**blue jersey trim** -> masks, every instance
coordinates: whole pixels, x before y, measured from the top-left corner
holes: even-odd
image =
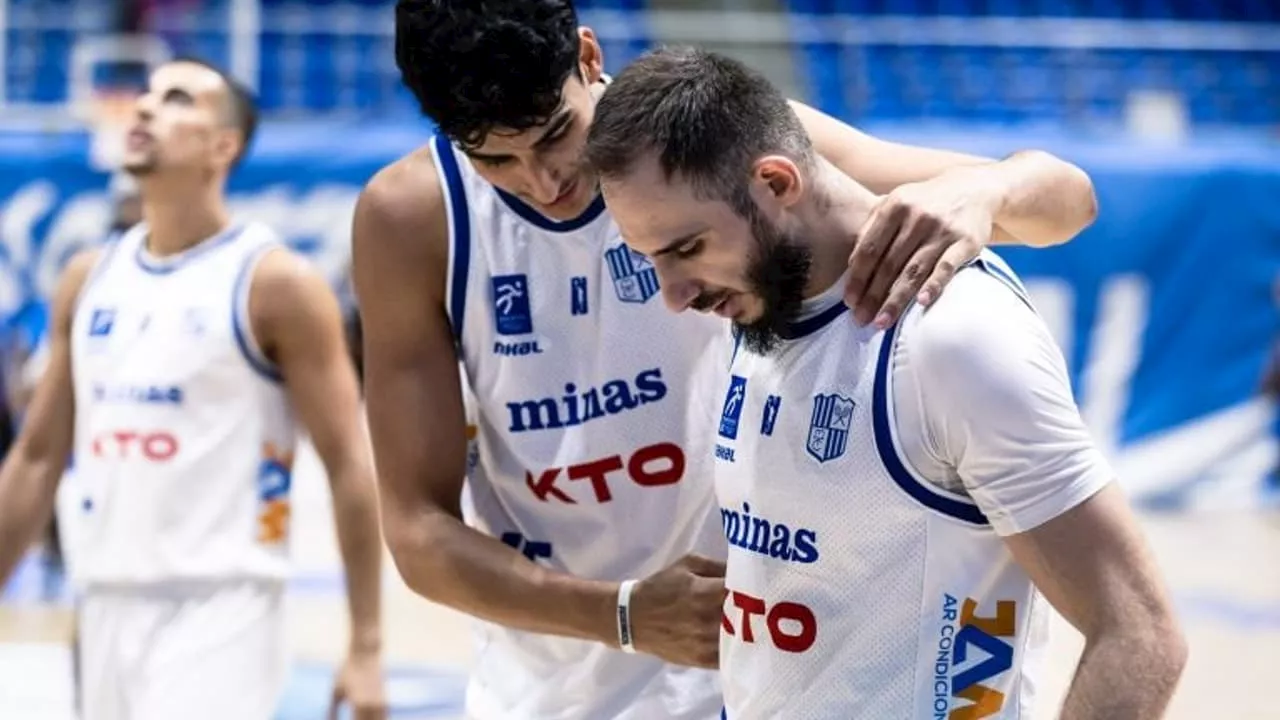
[[[471,239],[470,218],[465,189],[459,167],[450,142],[442,133],[435,136],[436,153],[439,169],[445,180],[444,189],[450,209],[450,236],[451,274],[448,310],[455,342],[460,346],[462,342],[470,261]]]
[[[1005,267],[988,257],[980,256],[972,262],[972,266],[985,272],[1004,284],[1030,308],[1034,311],[1035,309],[1025,288],[1019,280]]]
[[[883,333],[874,380],[872,414],[875,443],[879,458],[893,480],[905,493],[924,506],[941,514],[978,526],[990,526],[989,520],[977,505],[943,493],[938,489],[917,479],[899,455],[892,436],[888,403],[890,402],[888,384],[896,335],[899,325],[895,324]]]
[[[226,244],[240,236],[244,228],[239,225],[233,225],[220,233],[170,258],[154,258],[149,256],[145,250],[147,234],[146,232],[140,237],[134,254],[136,262],[141,269],[148,273],[156,275],[164,275],[172,273],[211,251]]]
[[[576,231],[589,224],[600,216],[606,210],[603,195],[597,194],[591,204],[577,217],[564,221],[558,221],[548,218],[519,199],[515,196],[495,187],[496,192],[502,201],[514,212],[524,220],[546,231],[558,233],[564,233]]]
[[[843,301],[839,301],[826,309],[808,318],[789,325],[778,334],[785,340],[796,340],[811,334],[823,328],[845,313],[849,309]]]

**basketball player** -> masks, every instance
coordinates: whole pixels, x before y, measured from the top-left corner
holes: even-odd
[[[706,318],[671,316],[660,308],[653,266],[624,246],[580,157],[596,98],[604,86],[600,48],[566,0],[402,1],[397,6],[397,59],[403,77],[441,133],[427,146],[382,169],[361,194],[354,223],[354,277],[363,322],[366,395],[382,491],[384,529],[401,575],[415,592],[479,618],[476,663],[468,690],[467,713],[474,719],[711,718],[722,705],[714,673],[680,666],[716,667],[725,547],[709,483],[711,443],[689,394],[700,359],[713,352],[719,324]],[[886,221],[859,294],[878,297],[862,320],[872,321],[886,298],[906,300],[940,267],[924,290],[939,289],[948,269],[995,237],[1042,245],[1066,241],[1092,220],[1093,200],[1089,180],[1076,168],[1044,155],[1023,156],[949,177],[950,169],[982,162],[976,158],[881,143],[807,109],[806,116],[839,167],[886,191],[904,184]],[[994,215],[952,214],[977,192],[990,202]],[[476,417],[475,446],[468,448],[464,388]],[[470,505],[464,520],[461,493],[469,465]]]
[[[162,65],[152,74],[128,137],[123,167],[138,179],[144,221],[99,252],[80,254],[69,263],[54,298],[49,361],[13,451],[0,470],[0,580],[9,576],[35,532],[48,516],[65,459],[74,452],[78,486],[85,492],[74,580],[80,592],[79,626],[84,720],[257,719],[273,718],[287,672],[283,616],[288,565],[290,472],[298,420],[309,434],[329,473],[351,607],[351,643],[334,695],[353,704],[357,718],[384,718],[380,660],[380,538],[369,451],[361,430],[355,377],[345,351],[336,300],[324,280],[282,247],[268,227],[234,221],[226,210],[225,181],[251,141],[257,113],[247,92],[218,69],[186,59]]]
[[[845,260],[877,209],[877,196],[817,156],[800,120],[766,79],[734,60],[705,51],[676,49],[647,54],[618,75],[598,103],[586,150],[623,237],[654,264],[668,306],[714,313],[734,322],[737,347],[714,388],[723,404],[713,424],[716,494],[729,549],[720,657],[727,718],[814,718],[1035,717],[1042,671],[1044,597],[1081,631],[1088,642],[1064,707],[1064,719],[1160,717],[1185,663],[1186,649],[1166,591],[1127,502],[1078,414],[1059,350],[1010,270],[988,252],[960,272],[932,308],[912,307],[898,323],[883,331],[842,322]]]

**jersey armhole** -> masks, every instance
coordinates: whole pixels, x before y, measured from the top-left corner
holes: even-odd
[[[92,285],[104,275],[117,249],[128,234],[126,233],[105,242],[99,246],[100,252],[85,277],[73,301],[71,312],[73,319],[83,299]]]
[[[278,367],[265,356],[253,333],[249,307],[253,272],[263,257],[279,247],[273,244],[268,244],[251,252],[243,263],[236,277],[232,297],[232,306],[231,310],[233,335],[241,354],[252,370],[268,381],[275,383],[281,383],[283,379]]]
[[[947,490],[922,477],[911,464],[901,447],[894,409],[892,371],[894,351],[903,319],[885,331],[880,344],[875,372],[872,405],[874,443],[878,456],[894,483],[911,498],[932,511],[976,527],[991,527],[988,518],[971,498]],[[912,310],[910,305],[903,314],[903,318]]]
[[[471,251],[470,215],[466,197],[466,192],[458,162],[448,138],[442,134],[437,134],[432,143],[432,153],[445,201],[449,237],[448,246],[448,268],[446,272],[446,311],[449,318],[456,347],[460,349],[462,343]]]
[[[903,319],[886,331],[881,342],[875,376],[873,396],[873,428],[877,453],[895,483],[910,496],[925,506],[939,513],[976,526],[991,527],[991,522],[972,499],[937,486],[916,471],[901,448],[894,410],[892,372],[894,351]],[[989,251],[984,252],[960,270],[973,269],[988,275],[1005,286],[1034,312],[1034,307],[1027,292],[1011,269],[997,256]],[[905,318],[911,307],[901,316]]]

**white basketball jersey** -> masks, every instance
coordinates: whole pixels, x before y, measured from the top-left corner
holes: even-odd
[[[529,560],[582,578],[616,580],[645,577],[692,551],[723,558],[724,546],[714,508],[710,437],[704,433],[706,406],[689,403],[698,367],[716,373],[728,357],[723,328],[715,319],[675,316],[663,306],[653,265],[626,247],[599,199],[577,219],[555,223],[480,178],[463,154],[439,135],[431,147],[448,203],[451,243],[448,312],[460,345],[465,380],[474,393],[477,459],[469,471],[470,523],[521,551]],[[721,702],[713,673],[670,666],[644,654],[628,655],[595,643],[525,632],[478,622],[478,655],[468,694],[468,715],[481,720],[540,718],[713,718]],[[723,353],[718,364],[701,361],[717,348]]]
[[[1037,651],[1042,600],[974,502],[924,481],[899,457],[893,412],[892,361],[897,326],[883,332],[857,326],[840,300],[844,282],[806,304],[806,318],[794,325],[782,347],[766,358],[738,348],[720,388],[725,394],[717,434],[716,486],[729,553],[721,641],[722,680],[728,720],[863,718],[1019,718],[1030,710],[1032,688],[1025,674],[1028,655]]]
[[[85,585],[202,582],[244,578],[283,579],[287,573],[290,472],[297,433],[279,375],[253,340],[248,313],[248,294],[256,261],[277,244],[273,233],[260,224],[233,227],[176,256],[157,259],[145,250],[146,228],[140,224],[106,249],[78,298],[72,329],[72,361],[76,410],[74,458],[77,483],[84,493],[78,580]]]

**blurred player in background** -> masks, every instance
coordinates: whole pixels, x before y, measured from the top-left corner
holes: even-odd
[[[1040,717],[1044,703],[1046,598],[1085,635],[1086,647],[1062,714],[1068,720],[1161,717],[1185,662],[1186,647],[1167,591],[1125,498],[1076,408],[1060,350],[1009,268],[988,252],[960,272],[933,307],[912,306],[897,324],[882,332],[842,322],[845,261],[879,198],[816,155],[803,126],[779,92],[761,75],[722,55],[676,48],[647,54],[621,72],[599,100],[586,151],[624,238],[654,263],[669,306],[678,311],[712,309],[733,321],[737,347],[711,389],[724,399],[717,432],[715,486],[729,542],[721,666],[728,719],[800,718]]]
[[[53,303],[48,363],[14,448],[0,471],[0,578],[7,578],[49,513],[65,460],[73,451],[84,507],[73,579],[80,592],[78,618],[84,720],[169,720],[183,718],[266,720],[273,716],[288,673],[283,615],[288,569],[291,467],[300,420],[329,473],[351,607],[350,649],[337,680],[334,702],[350,701],[359,719],[385,717],[380,670],[380,540],[371,459],[360,424],[355,374],[346,355],[337,301],[327,284],[262,225],[236,223],[226,210],[225,181],[249,146],[257,114],[248,92],[215,67],[184,59],[159,66],[138,104],[122,165],[138,182],[144,221],[103,249],[77,255],[65,270]]]
[[[402,77],[441,132],[430,144],[385,168],[366,186],[357,205],[354,224],[354,275],[363,321],[368,409],[381,482],[385,533],[401,574],[415,592],[481,619],[466,711],[477,720],[540,718],[711,718],[721,709],[714,673],[699,669],[716,667],[725,545],[709,479],[712,438],[704,431],[706,411],[688,394],[697,367],[718,369],[717,321],[669,315],[661,308],[653,265],[625,247],[580,156],[596,99],[605,86],[601,49],[567,0],[402,0],[397,4],[396,53]],[[886,322],[919,290],[936,297],[953,269],[995,238],[1043,246],[1068,240],[1093,219],[1092,185],[1080,170],[1040,153],[998,162],[876,141],[808,108],[799,109],[822,153],[840,168],[890,196],[864,234],[850,287],[864,299],[858,318]],[[469,458],[460,357],[476,403],[478,459],[469,477],[471,505],[464,523],[461,496]],[[959,215],[964,200],[989,212]]]

